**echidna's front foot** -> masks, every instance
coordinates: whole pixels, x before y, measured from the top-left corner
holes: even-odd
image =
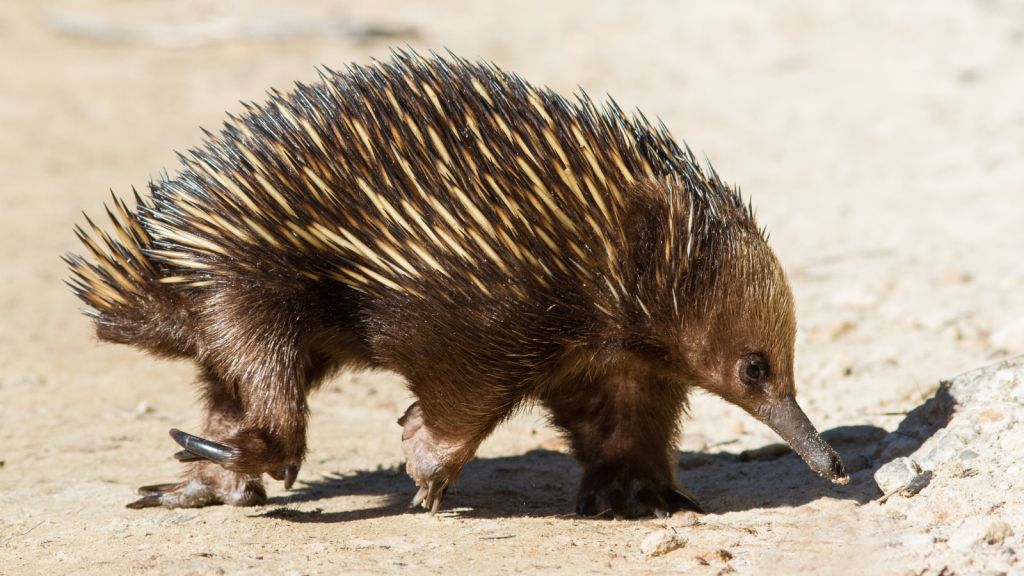
[[[249,475],[232,472],[212,462],[197,462],[183,483],[146,486],[139,489],[140,499],[127,505],[131,509],[139,509],[151,507],[178,508],[191,508],[217,504],[226,504],[236,506],[253,506],[265,504],[267,500],[265,489],[258,475]]]
[[[276,480],[284,480],[285,489],[290,489],[296,479],[300,464],[301,456],[288,457],[285,450],[273,436],[255,431],[240,431],[224,443],[217,442],[198,437],[172,428],[169,435],[184,449],[175,454],[175,458],[183,462],[209,461],[217,464],[232,472],[249,475],[258,475],[265,472]]]
[[[585,474],[577,500],[577,514],[589,517],[609,514],[617,519],[635,518],[654,514],[661,519],[681,510],[689,510],[700,513],[705,513],[703,509],[693,496],[683,489],[673,483],[655,480],[611,478],[593,473]]]
[[[397,422],[403,426],[402,446],[406,459],[406,471],[415,482],[419,489],[411,504],[412,508],[420,504],[432,513],[436,512],[450,485],[454,482],[465,463],[472,457],[475,447],[466,442],[444,438],[425,424],[423,412],[417,402],[407,409],[405,415]]]

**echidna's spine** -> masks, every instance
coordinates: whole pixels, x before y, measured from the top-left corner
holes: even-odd
[[[113,196],[114,212],[107,206],[107,213],[117,238],[98,228],[86,215],[92,234],[76,226],[76,234],[95,259],[96,265],[75,254],[66,253],[63,258],[69,265],[73,275],[67,286],[90,308],[82,311],[95,319],[98,337],[107,341],[145,345],[156,353],[170,356],[185,355],[193,344],[181,340],[188,311],[179,302],[180,296],[174,293],[168,285],[160,282],[161,274],[159,266],[147,254],[153,249],[152,237],[139,220],[139,211],[147,206],[136,191],[137,211],[130,211],[123,201]]]

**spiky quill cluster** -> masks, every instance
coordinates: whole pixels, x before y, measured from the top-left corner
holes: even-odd
[[[679,147],[662,124],[657,130],[641,115],[628,120],[612,100],[600,109],[583,93],[573,102],[487,64],[398,52],[393,60],[321,75],[322,82],[285,95],[274,92],[266,106],[249,105],[246,114],[232,118],[219,135],[208,134],[206,146],[179,156],[185,168],[176,176],[151,183],[152,196],[133,213],[116,199],[115,239],[93,226],[98,242],[78,231],[99,265],[69,255],[76,278],[72,287],[101,320],[143,293],[147,282],[173,284],[186,291],[225,281],[236,272],[289,269],[315,282],[339,282],[373,297],[388,291],[450,299],[557,298],[560,293],[585,293],[587,303],[612,319],[632,310],[646,315],[666,310],[679,315],[679,295],[707,293],[706,286],[690,291],[677,284],[707,277],[685,271],[710,268],[736,245],[735,234],[758,233],[749,207],[710,170],[706,177],[689,151]],[[667,203],[668,219],[638,224],[624,219],[624,214],[643,202]],[[646,183],[660,181],[659,198],[644,198]]]

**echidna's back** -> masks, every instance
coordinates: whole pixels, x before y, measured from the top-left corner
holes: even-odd
[[[302,86],[287,96],[275,94],[265,107],[253,107],[200,149],[181,157],[187,168],[175,178],[157,183],[145,221],[159,250],[156,255],[172,268],[164,282],[204,283],[217,273],[216,261],[250,253],[284,266],[301,266],[306,276],[331,277],[363,291],[402,290],[415,294],[458,275],[457,289],[489,292],[500,286],[522,291],[523,278],[543,280],[557,274],[580,275],[580,270],[613,274],[623,255],[616,253],[624,192],[635,179],[668,175],[704,179],[665,132],[626,120],[614,105],[600,112],[584,96],[576,105],[489,66],[399,54],[394,61],[332,74],[317,86]]]
[[[670,178],[666,189],[687,199],[668,199],[669,205],[692,206],[697,198],[708,213],[738,206],[741,200],[712,174],[709,180],[663,129],[655,130],[644,119],[628,121],[613,103],[599,111],[584,94],[574,103],[488,65],[399,53],[389,62],[332,73],[315,86],[300,85],[289,95],[274,93],[266,106],[252,106],[199,148],[180,156],[185,168],[174,177],[156,181],[149,201],[113,220],[118,240],[95,230],[106,250],[81,233],[99,265],[68,255],[77,278],[72,289],[95,310],[99,326],[136,323],[141,300],[161,301],[160,310],[177,313],[183,293],[246,270],[276,270],[316,281],[334,281],[375,296],[397,291],[416,296],[491,298],[499,292],[530,300],[568,282],[590,304],[607,312],[628,292],[622,270],[630,266],[622,217],[636,180]],[[691,248],[679,226],[663,239],[667,268]]]

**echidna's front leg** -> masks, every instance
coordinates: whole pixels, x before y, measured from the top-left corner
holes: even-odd
[[[616,518],[630,518],[652,514],[662,517],[683,509],[702,512],[701,506],[676,482],[672,455],[685,395],[673,398],[674,383],[658,382],[643,371],[633,372],[625,369],[596,380],[564,386],[542,399],[551,412],[553,423],[566,430],[574,455],[584,469],[577,498],[577,512],[584,517],[609,513]]]
[[[437,511],[448,489],[455,481],[462,468],[474,455],[483,436],[468,428],[459,429],[457,425],[446,431],[429,422],[418,401],[409,407],[398,423],[403,426],[402,446],[406,461],[406,470],[419,489],[410,506],[422,505],[433,513]]]

